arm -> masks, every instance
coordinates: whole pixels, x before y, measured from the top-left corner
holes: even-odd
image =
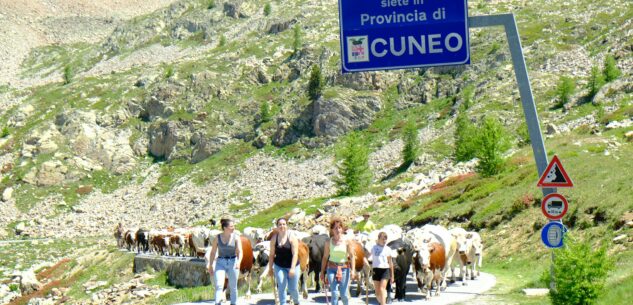
[[[324,279],[325,277],[325,272],[327,267],[328,259],[329,261],[330,249],[330,242],[328,241],[325,246],[322,260],[321,269],[321,279]]]
[[[235,269],[239,269],[240,267],[241,261],[243,257],[242,245],[241,240],[241,236],[237,235],[236,236],[236,253],[237,259],[235,265]]]
[[[295,236],[290,236],[290,240],[291,246],[292,256],[291,267],[289,271],[289,277],[292,278],[295,276],[295,270],[294,266],[297,264],[298,258],[298,241]]]
[[[276,239],[277,235],[273,235],[273,236],[270,241],[270,253],[268,263],[268,271],[270,276],[274,275],[273,274],[273,263],[275,255],[275,249]]]
[[[214,239],[212,243],[212,247],[209,253],[208,257],[206,257],[207,265],[207,269],[209,272],[209,273],[213,274],[214,270],[213,269],[213,265],[215,258],[217,250],[217,239],[218,238]]]
[[[387,260],[388,261],[391,277],[391,282],[394,283],[395,281],[395,276],[394,269],[393,258],[390,253]],[[392,249],[391,251],[393,251]]]

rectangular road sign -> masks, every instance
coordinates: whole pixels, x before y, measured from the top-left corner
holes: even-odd
[[[470,63],[469,48],[467,1],[425,0],[339,0],[340,34],[342,69],[343,73],[363,71],[466,64]]]

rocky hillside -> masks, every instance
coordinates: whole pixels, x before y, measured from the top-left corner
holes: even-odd
[[[463,101],[473,104],[467,112],[476,121],[485,113],[497,113],[512,133],[518,130],[522,118],[509,54],[499,29],[471,30],[472,64],[467,66],[370,73],[340,74],[336,1],[272,1],[269,15],[258,1],[179,1],[144,16],[126,19],[170,1],[162,1],[145,8],[131,1],[120,7],[113,4],[54,3],[47,7],[6,6],[5,20],[23,31],[32,29],[21,24],[29,13],[40,17],[30,20],[35,33],[50,33],[41,45],[32,43],[17,73],[8,73],[0,102],[2,190],[1,219],[9,235],[15,223],[24,223],[23,235],[40,236],[107,233],[119,220],[132,226],[186,225],[228,213],[232,206],[247,205],[262,208],[283,200],[333,196],[336,170],[332,153],[339,137],[354,129],[369,131],[372,150],[372,166],[376,183],[400,164],[397,114],[417,115],[422,143],[427,146],[425,158],[406,175],[443,173],[441,179],[456,171],[450,157],[452,121]],[[533,87],[541,115],[551,133],[572,130],[580,126],[592,129],[601,127],[595,113],[553,110],[556,83],[561,75],[575,79],[579,88],[565,108],[573,109],[587,103],[585,86],[591,66],[601,66],[606,53],[614,56],[623,76],[604,87],[593,100],[603,114],[630,108],[632,52],[631,3],[577,1],[577,5],[551,4],[551,11],[542,12],[539,2],[503,1],[470,1],[470,15],[514,12],[518,20]],[[309,71],[314,64],[322,68],[326,85],[322,97],[312,102],[306,94]],[[87,28],[73,16],[85,16],[87,24],[120,16],[92,34],[71,32]],[[271,118],[263,121],[260,110],[264,103],[270,108]],[[72,31],[61,31],[65,22],[73,22]],[[629,119],[608,124],[631,125]],[[55,19],[49,13],[56,10],[64,12]]]
[[[117,279],[111,290],[138,284],[126,268],[129,257],[116,253],[100,253],[96,262],[84,256],[105,246],[102,240],[70,245],[67,239],[108,235],[119,221],[130,227],[190,226],[229,214],[243,223],[265,222],[295,208],[305,211],[323,210],[351,216],[360,211],[378,211],[377,222],[410,225],[432,222],[470,227],[505,246],[490,245],[490,257],[498,259],[501,295],[533,284],[538,271],[521,269],[548,255],[517,242],[538,243],[537,230],[544,224],[534,203],[540,200],[530,148],[524,145],[523,115],[504,32],[494,28],[470,30],[472,64],[466,66],[341,74],[337,1],[272,0],[86,1],[0,1],[0,162],[0,239],[51,237],[56,241],[40,244],[42,253],[1,255],[0,284],[11,274],[35,270],[68,257],[68,273],[82,266],[117,263],[111,272],[79,275],[67,295],[88,300],[95,281]],[[629,189],[633,119],[633,4],[627,0],[577,0],[564,2],[504,0],[469,0],[470,16],[513,12],[517,20],[532,86],[549,154],[558,153],[576,165],[570,168],[579,187],[572,200],[578,205],[568,224],[595,241],[617,232],[620,243],[610,251],[625,256],[633,240],[628,224],[633,207]],[[507,169],[497,177],[485,178],[472,174],[478,160],[459,163],[454,158],[455,117],[462,112],[475,124],[490,116],[499,117],[511,138]],[[336,198],[337,161],[345,134],[357,129],[368,141],[373,184],[363,195]],[[402,129],[409,119],[415,121],[423,153],[407,171],[401,170]],[[587,87],[594,66],[601,70],[607,57],[612,55],[621,74],[590,97]],[[321,97],[312,100],[308,95],[310,72],[319,66],[325,83]],[[559,106],[556,88],[561,77],[569,77],[576,85],[569,102]],[[526,277],[509,286],[503,283],[503,268],[525,271]],[[507,304],[517,300],[488,298],[483,303]],[[617,274],[613,281],[632,279],[631,273]],[[630,269],[624,258],[621,270]]]

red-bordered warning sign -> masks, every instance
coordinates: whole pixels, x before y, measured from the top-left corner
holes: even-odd
[[[573,183],[563,167],[561,162],[558,157],[554,154],[553,158],[540,178],[537,184],[538,187],[573,187]]]
[[[544,215],[549,219],[554,220],[558,220],[562,218],[567,212],[568,208],[568,202],[565,197],[560,194],[554,193],[548,195],[543,198],[541,208]]]

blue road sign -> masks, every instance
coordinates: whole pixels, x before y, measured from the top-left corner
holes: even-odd
[[[566,229],[562,223],[555,221],[550,222],[543,227],[541,234],[541,238],[546,247],[553,248],[558,248],[563,246],[563,237]]]
[[[379,70],[448,65],[470,64],[469,47],[467,1],[425,0],[339,0],[340,34],[342,69],[343,73],[373,70]]]

